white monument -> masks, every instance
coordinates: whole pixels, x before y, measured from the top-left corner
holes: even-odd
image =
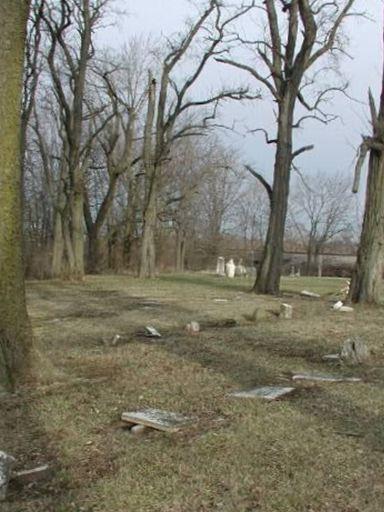
[[[227,277],[232,278],[236,277],[235,276],[235,273],[236,267],[232,258],[226,263],[225,268],[225,269]]]
[[[216,275],[221,277],[225,277],[225,259],[222,257],[218,257],[216,271]]]

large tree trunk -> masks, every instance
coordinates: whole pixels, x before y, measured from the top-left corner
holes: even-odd
[[[156,221],[157,210],[156,207],[156,194],[155,177],[153,177],[151,187],[149,193],[148,202],[144,214],[144,221],[142,237],[140,262],[139,277],[143,278],[148,277],[152,278],[155,277],[155,243]]]
[[[176,272],[184,272],[185,260],[185,235],[184,230],[180,229],[178,229],[176,235]]]
[[[71,208],[71,235],[74,259],[74,267],[70,277],[80,281],[84,276],[84,215],[83,192],[82,180],[79,179],[78,183],[75,186]]]
[[[11,389],[26,376],[29,365],[29,354],[32,337],[26,309],[22,253],[21,175],[21,137],[20,122],[25,30],[28,11],[28,3],[12,0],[1,0],[0,5],[0,17],[2,24],[0,32],[0,187],[0,210],[1,214],[0,231],[0,386]]]
[[[279,113],[279,122],[276,153],[274,171],[274,176],[268,230],[261,263],[257,273],[256,281],[254,287],[255,292],[268,294],[279,294],[281,272],[283,257],[284,235],[288,203],[290,179],[290,172],[292,160],[292,130],[293,106],[287,99],[281,106]]]
[[[64,238],[63,229],[62,214],[58,209],[55,213],[54,224],[53,242],[51,276],[55,278],[59,278],[62,277],[64,258]]]
[[[384,238],[384,152],[371,151],[369,165],[365,211],[361,237],[357,257],[357,261],[353,272],[350,291],[350,299],[356,303],[379,303],[383,276]]]

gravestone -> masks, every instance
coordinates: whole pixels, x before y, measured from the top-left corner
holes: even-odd
[[[252,389],[241,391],[231,393],[230,396],[242,398],[259,398],[267,400],[275,400],[285,395],[290,393],[296,389],[292,387],[266,386],[265,386]]]
[[[145,409],[147,410],[128,412],[124,412],[121,417],[122,421],[138,425],[142,425],[159,430],[173,433],[178,431],[190,421],[190,419],[178,413],[169,412],[156,409]]]
[[[280,306],[280,317],[284,319],[292,319],[293,315],[293,308],[291,305],[284,303],[283,302]]]
[[[327,382],[331,383],[335,382],[361,382],[361,379],[356,377],[352,377],[338,376],[319,373],[299,373],[292,376],[292,380],[314,381],[315,382]]]
[[[15,462],[15,460],[13,457],[2,451],[0,451],[0,501],[4,501],[6,498],[9,481],[10,480],[12,467]]]
[[[235,273],[236,267],[232,258],[226,263],[225,268],[226,274],[228,278],[233,278],[235,277]]]
[[[216,271],[216,275],[221,277],[225,277],[225,259],[222,257],[218,257],[217,262]]]
[[[300,295],[305,297],[312,298],[320,298],[322,297],[318,294],[310,291],[304,290],[302,291],[301,291]]]

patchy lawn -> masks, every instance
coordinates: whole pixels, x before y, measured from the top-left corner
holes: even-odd
[[[384,508],[384,423],[383,419],[384,377],[383,309],[379,308],[356,308],[353,314],[331,312],[329,298],[346,283],[343,279],[287,278],[282,285],[287,294],[280,298],[261,297],[248,293],[252,282],[246,279],[228,280],[202,274],[170,275],[144,282],[124,276],[87,277],[83,285],[53,282],[30,282],[28,287],[29,309],[36,339],[36,389],[28,389],[23,396],[0,398],[0,448],[17,457],[19,469],[50,462],[54,470],[52,480],[21,488],[11,486],[9,500],[1,505],[1,512],[196,512],[211,511],[252,512],[381,512]],[[268,403],[259,400],[228,397],[228,392],[258,385],[278,384],[290,386],[292,372],[312,370],[363,377],[363,383],[321,384],[295,383],[296,391],[284,400]],[[183,413],[194,418],[194,424],[175,435],[151,431],[140,437],[130,434],[120,423],[120,412],[151,407]],[[322,355],[337,351],[341,342],[354,333],[365,337],[374,353],[372,364],[359,368],[342,368],[322,361]],[[294,305],[294,320],[281,320],[275,315],[282,301]],[[209,326],[196,336],[188,336],[183,327],[193,319]],[[164,336],[154,341],[139,335],[145,325],[155,326]],[[305,288],[322,294],[323,300],[303,299],[296,293]],[[126,343],[117,347],[106,346],[102,339],[110,339],[119,333]],[[231,318],[239,322],[235,328],[214,327],[213,322]],[[257,323],[249,321],[256,307],[267,312]]]

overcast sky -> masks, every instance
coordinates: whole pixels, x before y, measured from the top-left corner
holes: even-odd
[[[347,25],[350,42],[348,53],[353,56],[352,60],[346,58],[341,61],[341,71],[351,85],[349,91],[350,95],[365,104],[351,101],[339,94],[330,107],[331,112],[341,116],[342,120],[338,120],[327,126],[311,121],[306,124],[304,129],[296,137],[297,145],[315,143],[315,150],[305,154],[296,161],[304,173],[326,172],[331,173],[339,171],[352,173],[355,153],[360,141],[361,133],[369,131],[368,112],[366,101],[369,86],[378,98],[381,75],[382,41],[381,33],[383,0],[357,0],[357,7],[368,11],[373,21],[364,20],[360,17],[349,20]],[[104,45],[117,47],[132,36],[151,33],[155,38],[182,30],[184,21],[193,11],[193,6],[186,0],[117,0],[117,5],[128,12],[128,16],[119,16],[117,25],[104,30],[101,40]],[[267,176],[271,176],[273,160],[273,147],[265,145],[262,135],[239,135],[233,134],[223,136],[226,143],[238,151],[243,161],[252,164]],[[229,104],[222,115],[229,124],[235,119],[239,121],[239,126],[252,128],[263,126],[272,130],[271,111],[271,103],[256,101],[251,105]],[[239,78],[239,72],[229,67],[223,67],[220,78],[230,83]],[[209,81],[213,76],[211,68],[207,73],[204,81],[199,84],[196,94],[204,94],[204,89],[209,91]],[[245,80],[249,79],[244,75]]]

